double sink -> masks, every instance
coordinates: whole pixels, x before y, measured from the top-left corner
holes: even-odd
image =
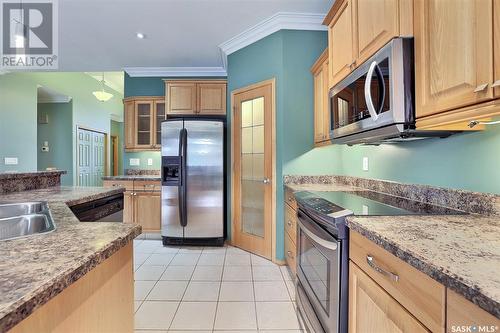
[[[22,203],[16,203],[0,204],[0,241],[50,232],[55,230],[55,225],[49,210],[47,202],[24,202]]]

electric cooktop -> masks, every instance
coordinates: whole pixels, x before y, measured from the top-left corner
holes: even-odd
[[[296,193],[297,199],[301,204],[322,214],[329,215],[348,210],[350,215],[383,216],[414,215],[444,215],[467,214],[464,212],[445,207],[419,202],[400,197],[393,196],[371,191],[332,191],[328,192],[320,191],[303,191]]]

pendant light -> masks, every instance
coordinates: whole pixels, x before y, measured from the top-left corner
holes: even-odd
[[[111,93],[105,92],[105,86],[104,75],[104,71],[102,74],[102,81],[101,79],[102,89],[99,91],[94,91],[93,94],[96,98],[98,100],[102,102],[105,102],[111,99],[113,96]]]

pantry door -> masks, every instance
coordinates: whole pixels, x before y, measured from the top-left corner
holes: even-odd
[[[275,84],[273,79],[240,89],[232,92],[233,119],[232,124],[232,159],[233,163],[232,174],[232,239],[233,245],[271,260],[275,259],[275,125],[275,103],[274,90]]]

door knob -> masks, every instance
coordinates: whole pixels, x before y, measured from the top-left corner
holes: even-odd
[[[261,181],[265,184],[270,184],[270,182],[271,182],[269,178],[265,178]]]

